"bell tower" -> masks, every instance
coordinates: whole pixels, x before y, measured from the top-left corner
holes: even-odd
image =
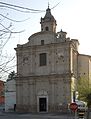
[[[51,13],[51,9],[49,8],[49,4],[48,7],[46,10],[46,13],[44,17],[45,18],[41,18],[41,23],[40,21],[41,27],[41,33],[43,31],[47,31],[56,32],[56,24],[57,26],[56,21],[55,19]]]

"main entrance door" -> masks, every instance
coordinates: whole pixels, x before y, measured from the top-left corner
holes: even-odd
[[[46,98],[39,98],[39,110],[40,112],[44,112],[47,111],[47,102]]]

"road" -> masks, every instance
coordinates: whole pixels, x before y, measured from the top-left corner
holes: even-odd
[[[34,114],[27,113],[29,114],[25,114],[11,113],[0,113],[0,119],[73,119],[72,115],[62,114],[53,114],[51,113],[45,114],[46,113],[42,114],[36,114],[32,113]]]
[[[4,113],[0,112],[0,119],[74,119],[75,118],[72,114],[68,114],[54,113],[26,113],[28,114],[21,113],[17,113],[11,112],[13,113],[8,113],[2,112]],[[84,119],[86,119],[85,117]]]

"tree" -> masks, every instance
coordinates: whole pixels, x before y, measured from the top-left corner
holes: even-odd
[[[0,16],[0,77],[2,80],[2,76],[3,77],[5,73],[9,73],[7,72],[13,68],[12,65],[10,66],[11,61],[13,65],[14,59],[15,61],[15,56],[11,56],[4,52],[4,48],[11,37],[12,34],[16,33],[20,33],[22,31],[17,32],[13,32],[12,29],[12,23],[11,22],[7,24],[7,21],[5,17],[4,18],[4,14],[1,18]],[[1,13],[0,15],[1,17]],[[6,23],[6,27],[5,25]]]
[[[84,78],[79,78],[81,79],[78,79],[77,87],[78,93],[79,94],[78,99],[82,100],[86,102],[87,102],[88,106],[90,106],[91,104],[91,87],[88,79]]]
[[[83,77],[79,79],[78,80],[77,85],[78,95],[78,99],[82,100],[83,101],[87,102],[88,109],[87,118],[88,119],[89,119],[89,114],[91,106],[91,85],[89,80],[85,77],[86,78]]]
[[[7,81],[12,80],[14,79],[16,75],[15,71],[12,71],[8,76],[8,77]]]

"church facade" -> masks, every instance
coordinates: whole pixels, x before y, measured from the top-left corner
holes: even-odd
[[[76,90],[76,82],[78,78],[78,75],[82,74],[85,71],[81,72],[80,72],[78,64],[78,59],[79,61],[84,60],[78,52],[79,41],[76,39],[71,39],[66,37],[67,33],[63,31],[56,32],[56,28],[57,24],[55,19],[51,13],[51,11],[49,7],[48,7],[45,15],[43,19],[42,17],[40,22],[41,26],[41,31],[34,34],[30,36],[27,43],[22,45],[17,44],[17,48],[15,48],[17,57],[17,67],[16,88],[16,109],[17,111],[30,112],[59,112],[60,110],[60,105],[64,104],[68,104],[73,101],[74,101],[75,95],[74,97],[74,93]],[[87,61],[88,62],[90,58],[90,56],[89,55]]]

